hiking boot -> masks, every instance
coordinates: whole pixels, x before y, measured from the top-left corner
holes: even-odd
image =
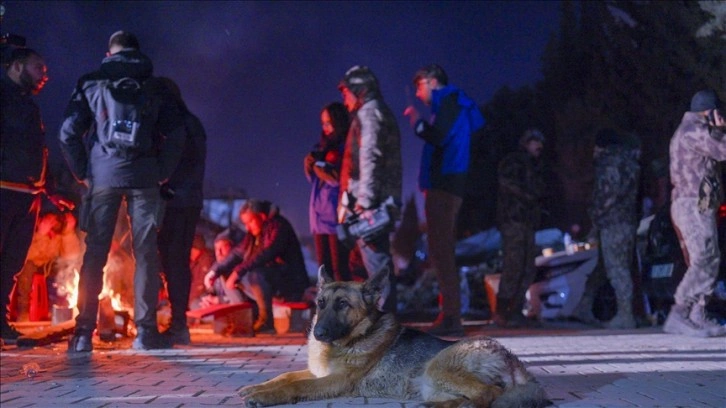
[[[6,322],[3,322],[0,331],[0,336],[5,344],[13,345],[17,343],[17,339],[23,335],[13,327]]]
[[[68,353],[79,353],[90,352],[93,350],[92,337],[91,333],[80,332],[75,334],[69,339],[68,346]]]
[[[708,333],[701,328],[700,326],[689,319],[690,306],[674,304],[669,313],[663,326],[663,332],[671,334],[681,334],[696,337],[708,337]]]
[[[688,317],[690,321],[699,326],[706,335],[701,337],[717,337],[726,335],[726,326],[721,325],[715,320],[708,318],[705,308],[705,301],[701,300],[692,306]]]
[[[444,337],[461,337],[465,336],[465,332],[459,317],[443,316],[439,316],[434,322],[426,331],[426,332],[435,336]]]
[[[139,350],[168,349],[172,348],[173,345],[169,337],[161,335],[156,328],[149,328],[139,327],[137,330],[137,335],[132,344],[132,349]]]
[[[190,333],[188,327],[184,326],[186,327],[178,328],[171,327],[162,333],[161,332],[161,336],[166,337],[168,341],[172,345],[191,345]]]

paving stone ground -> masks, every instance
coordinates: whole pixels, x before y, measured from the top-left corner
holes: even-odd
[[[131,350],[129,338],[106,344],[95,339],[93,354],[69,356],[65,342],[25,350],[8,345],[0,354],[0,405],[4,407],[124,407],[133,406],[168,407],[243,406],[237,394],[240,387],[265,380],[284,372],[305,368],[307,348],[303,334],[263,335],[253,338],[224,338],[203,327],[192,331],[193,345],[166,350],[142,352]],[[663,334],[658,327],[626,331],[600,330],[563,326],[514,331],[493,329],[489,326],[473,325],[467,327],[467,336],[486,335],[495,337],[521,358],[546,389],[555,407],[579,408],[592,407],[726,407],[726,338],[703,339]],[[337,408],[364,406],[410,408],[418,402],[386,399],[345,398],[324,401],[300,403],[294,406]],[[35,376],[25,375],[23,367],[33,363],[40,369]]]

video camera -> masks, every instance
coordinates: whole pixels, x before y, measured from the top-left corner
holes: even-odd
[[[365,242],[371,242],[384,235],[392,231],[394,224],[394,218],[391,213],[397,207],[393,197],[390,197],[376,208],[372,210],[372,219],[362,219],[358,213],[352,213],[346,217],[345,221],[336,227],[336,232],[338,240],[352,246],[357,238],[361,238]]]

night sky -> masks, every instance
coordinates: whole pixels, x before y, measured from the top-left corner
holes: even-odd
[[[206,175],[207,192],[230,187],[243,188],[249,196],[268,199],[279,204],[301,236],[309,235],[307,210],[310,187],[303,174],[302,159],[320,137],[319,111],[326,103],[342,100],[336,86],[347,69],[356,64],[369,66],[379,78],[385,100],[399,117],[404,161],[404,197],[418,196],[416,179],[422,142],[414,136],[402,112],[407,104],[407,89],[413,99],[411,80],[414,72],[423,65],[436,62],[445,68],[452,84],[460,87],[481,104],[486,103],[501,86],[515,88],[541,80],[541,57],[546,43],[558,27],[559,1],[407,2],[176,2],[6,1],[2,32],[26,36],[28,46],[42,53],[48,65],[50,81],[36,100],[42,109],[52,161],[61,161],[57,139],[63,112],[78,77],[97,68],[105,54],[110,34],[122,28],[137,34],[143,51],[154,60],[155,74],[176,80],[191,111],[201,119],[209,136]]]

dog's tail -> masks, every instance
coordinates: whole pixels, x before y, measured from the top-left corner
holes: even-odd
[[[506,388],[503,394],[494,401],[491,406],[493,408],[544,408],[553,404],[548,398],[544,390],[538,382],[533,378],[528,381],[520,384],[514,384],[510,387]]]

